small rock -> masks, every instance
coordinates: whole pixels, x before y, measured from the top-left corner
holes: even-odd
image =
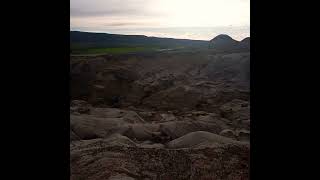
[[[250,141],[250,131],[242,129],[243,130],[240,130],[236,131],[237,136],[239,141]]]
[[[98,90],[106,89],[105,88],[105,87],[101,85],[94,85],[93,87]]]
[[[146,148],[164,148],[164,145],[159,143],[155,143],[157,144],[142,144],[141,147]]]
[[[192,114],[197,116],[202,115],[207,115],[209,113],[202,111],[194,111],[196,112],[192,112]]]
[[[194,115],[190,114],[187,114],[184,116],[188,117],[192,117]]]
[[[151,112],[140,112],[139,114],[144,117],[152,117],[153,115],[153,113]]]
[[[160,114],[161,117],[163,121],[172,121],[176,120],[176,117],[172,114]]]
[[[232,138],[234,139],[236,136],[236,135],[234,131],[229,129],[226,129],[222,130],[219,134],[219,135],[227,137]]]
[[[74,100],[72,101],[71,102],[71,106],[87,106],[88,104],[86,101],[82,100]]]
[[[214,104],[214,101],[212,99],[208,99],[206,102],[209,104]]]
[[[117,174],[119,175],[112,176],[107,180],[136,180],[134,178],[130,177],[125,174]]]

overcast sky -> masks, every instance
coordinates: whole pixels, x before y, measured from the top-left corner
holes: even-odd
[[[227,34],[235,39],[240,40],[246,37],[250,36],[250,0],[70,0],[70,29],[75,30],[93,32],[101,32],[121,34],[138,34],[150,36],[211,40],[215,36],[219,34]]]

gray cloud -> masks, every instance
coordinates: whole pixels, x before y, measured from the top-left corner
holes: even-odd
[[[148,2],[154,1],[152,0],[147,1],[143,0],[71,0],[70,3],[70,16],[73,17],[85,17],[104,16],[115,15],[119,16],[124,15],[122,16],[139,15],[150,14],[150,13],[146,7],[148,4]]]
[[[104,26],[118,27],[125,26],[131,26],[146,25],[152,25],[155,23],[141,22],[116,22],[112,23],[105,23]]]
[[[124,16],[133,15],[138,15],[142,14],[140,10],[139,12],[137,9],[125,9],[127,10],[121,9],[114,9],[96,10],[91,10],[74,8],[70,8],[70,16],[73,17],[98,17],[112,15],[126,15]]]

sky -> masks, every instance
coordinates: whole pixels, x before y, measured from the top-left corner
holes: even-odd
[[[70,0],[70,30],[84,31],[89,32],[102,32],[116,34],[132,34],[162,37],[205,40],[209,40],[220,34],[227,34],[237,40],[241,40],[246,37],[250,36],[250,0]]]

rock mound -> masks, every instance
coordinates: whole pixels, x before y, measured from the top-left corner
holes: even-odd
[[[198,132],[193,132],[181,137],[169,142],[166,147],[173,149],[186,148],[194,148],[207,147],[218,146],[224,144],[244,145],[246,143],[244,143],[237,141],[232,140],[232,139],[215,134],[203,131],[196,131]]]

